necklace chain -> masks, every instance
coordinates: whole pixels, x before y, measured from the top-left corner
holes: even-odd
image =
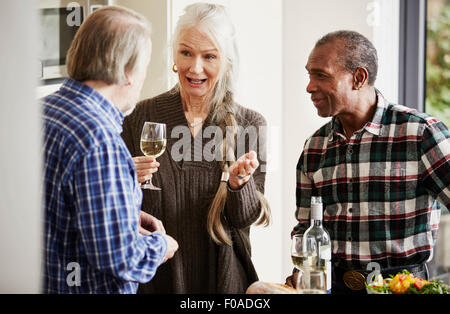
[[[188,120],[188,122],[190,126],[190,127],[194,127],[198,125],[202,124],[203,120],[201,119],[196,118],[195,120],[194,118],[194,122],[189,122]]]
[[[192,122],[188,121],[190,120],[190,115],[186,112],[187,114],[187,118],[189,118],[189,119],[187,119],[189,126],[192,128],[194,128],[194,127],[203,123],[203,119],[201,118],[197,118],[199,117],[194,118]]]

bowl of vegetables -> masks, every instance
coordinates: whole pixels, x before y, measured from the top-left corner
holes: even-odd
[[[450,294],[450,287],[442,282],[441,280],[433,280],[429,281],[415,276],[404,269],[403,271],[389,278],[383,279],[381,275],[380,275],[373,281],[369,284],[366,283],[366,289],[368,294]]]

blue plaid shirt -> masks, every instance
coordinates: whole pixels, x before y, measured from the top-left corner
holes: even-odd
[[[123,116],[119,110],[92,88],[74,80],[66,79],[59,90],[43,99],[44,137],[45,210],[44,249],[44,293],[136,293],[138,284],[151,281],[167,250],[166,238],[158,232],[144,237],[138,231],[142,193],[136,179],[136,170],[131,156],[121,137]]]

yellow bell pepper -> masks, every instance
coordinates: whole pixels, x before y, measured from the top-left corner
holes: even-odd
[[[408,290],[409,286],[415,282],[415,277],[411,274],[398,274],[390,281],[389,285],[390,289],[396,294],[403,294]]]

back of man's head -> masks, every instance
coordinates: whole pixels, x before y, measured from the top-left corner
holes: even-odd
[[[315,47],[327,44],[332,42],[338,44],[342,43],[338,49],[340,49],[338,61],[341,66],[352,73],[358,68],[365,68],[369,74],[368,81],[369,86],[373,86],[376,80],[378,69],[378,62],[377,51],[371,42],[364,36],[358,32],[345,30],[332,32],[327,34],[317,41]]]
[[[93,12],[83,23],[77,32],[67,54],[67,68],[68,74],[71,78],[81,82],[91,80],[103,81],[108,84],[124,84],[128,81],[124,73],[133,73],[144,61],[150,52],[151,30],[149,22],[141,15],[129,9],[117,6],[107,6]]]

